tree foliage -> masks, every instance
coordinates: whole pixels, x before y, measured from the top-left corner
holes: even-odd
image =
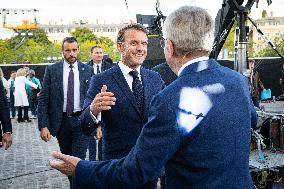
[[[21,63],[29,62],[33,63],[54,62],[54,60],[49,60],[55,57],[57,58],[62,56],[60,43],[53,43],[48,40],[48,37],[45,31],[41,29],[37,29],[30,31],[17,31],[17,32],[26,34],[25,35],[21,34],[13,37],[7,40],[0,40],[0,64]],[[107,37],[102,36],[98,37],[88,28],[78,28],[70,34],[78,39],[80,48],[80,52],[79,57],[80,61],[86,62],[90,60],[90,51],[91,47],[97,45],[101,46],[106,54],[115,61],[119,60],[120,56],[114,45],[113,41]],[[28,33],[32,33],[32,35],[27,35]]]
[[[264,45],[262,50],[256,53],[255,52],[255,56],[260,57],[278,57],[279,55],[267,44]],[[277,37],[272,40],[273,41],[275,45],[277,50],[278,50],[283,57],[284,53],[284,35]]]
[[[102,47],[104,51],[104,54],[108,54],[110,58],[111,58],[115,61],[118,61],[120,57],[120,54],[119,56],[118,52],[114,46],[114,42],[109,38],[104,36],[101,36],[99,37],[94,34],[93,33],[89,28],[76,28],[76,30],[70,34],[78,40],[80,47],[80,52],[79,57],[80,61],[86,62],[90,60],[90,51],[91,47],[97,45]]]
[[[79,43],[83,43],[87,41],[92,41],[99,42],[98,37],[94,34],[93,33],[89,28],[83,27],[85,28],[76,28],[74,32],[71,32],[71,36],[75,37],[78,41]]]

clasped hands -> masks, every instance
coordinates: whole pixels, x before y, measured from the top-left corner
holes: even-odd
[[[111,92],[107,92],[107,86],[105,85],[103,85],[101,89],[101,92],[96,95],[90,106],[90,111],[94,114],[92,115],[97,116],[101,111],[106,110],[110,110],[112,105],[113,106],[114,106],[116,101],[116,98],[115,98],[113,93]]]

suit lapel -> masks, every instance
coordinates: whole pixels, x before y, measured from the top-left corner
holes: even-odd
[[[151,87],[151,82],[148,81],[152,80],[148,78],[150,78],[149,72],[145,69],[142,66],[141,69],[141,77],[143,86],[144,96],[144,109],[143,113],[148,112],[149,105],[151,100],[150,93],[148,93],[152,90]]]
[[[119,66],[115,66],[113,69],[113,71],[116,73],[112,74],[119,87],[120,87],[122,91],[129,100],[132,105],[133,105],[139,115],[140,115],[135,99],[135,98],[127,83],[126,79],[125,79],[121,70],[120,70]]]
[[[56,81],[57,80],[59,82],[59,86],[60,86],[62,87],[59,87],[59,91],[60,97],[61,97],[63,102],[64,97],[63,86],[64,88],[63,83],[63,61],[61,61],[58,65],[59,67],[60,68],[53,73],[57,74],[56,78],[57,77]]]
[[[82,63],[80,62],[78,62],[79,79],[80,85],[80,101],[81,107],[82,107],[84,100],[84,88],[85,86],[84,87],[85,81],[86,81],[84,71],[85,73],[85,68],[84,68]]]

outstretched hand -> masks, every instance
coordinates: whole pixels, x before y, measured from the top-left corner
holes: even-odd
[[[73,156],[66,155],[56,151],[54,151],[53,150],[52,155],[55,159],[49,161],[49,165],[53,168],[56,169],[62,173],[68,176],[75,176],[75,169],[77,165],[80,160],[81,159]]]

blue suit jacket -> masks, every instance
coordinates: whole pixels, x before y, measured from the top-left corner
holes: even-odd
[[[113,66],[112,68],[94,76],[92,78],[90,85],[84,104],[85,109],[81,115],[81,126],[84,133],[88,135],[92,133],[96,127],[96,126],[91,118],[89,106],[95,97],[101,90],[102,85],[107,85],[107,91],[113,92],[117,100],[116,99],[116,104],[111,110],[102,112],[102,122],[101,122],[103,134],[103,152],[102,157],[105,161],[107,159],[120,158],[126,156],[135,144],[143,126],[147,121],[148,112],[151,99],[156,94],[164,88],[164,83],[158,73],[142,68],[141,69],[141,74],[144,90],[144,113],[141,115],[136,104],[135,98],[128,85],[119,67],[120,66]]]
[[[102,72],[105,71],[115,65],[116,65],[116,64],[108,62],[103,60],[102,63],[102,69],[101,67],[102,71],[101,69]],[[93,62],[92,60],[87,63],[85,64],[91,66],[93,68],[94,63]]]
[[[76,183],[84,188],[132,188],[158,177],[160,171],[164,165],[165,167],[167,189],[212,188],[216,189],[225,188],[252,188],[252,182],[249,170],[250,136],[250,127],[256,124],[256,113],[251,101],[247,83],[241,74],[221,66],[213,60],[209,60],[192,64],[186,67],[175,81],[155,97],[151,103],[149,118],[140,135],[135,146],[125,158],[109,161],[98,162],[80,161],[76,168]]]
[[[38,108],[38,128],[40,129],[44,127],[47,127],[53,136],[56,136],[61,124],[62,118],[64,97],[63,86],[63,61],[47,66],[44,77],[43,82],[43,86],[39,97]],[[93,68],[78,61],[79,76],[80,84],[80,103],[82,108],[83,106],[84,99],[89,86],[89,81],[93,74]]]

